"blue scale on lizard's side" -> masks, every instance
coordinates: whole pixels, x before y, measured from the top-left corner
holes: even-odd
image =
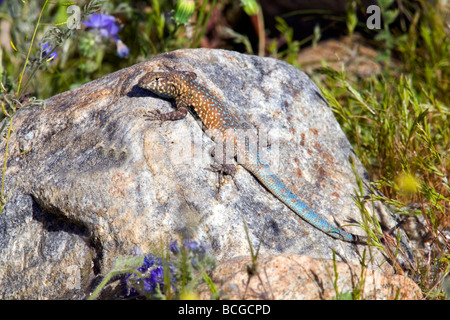
[[[196,73],[183,71],[172,71],[168,72],[155,72],[149,73],[141,78],[138,85],[164,98],[174,99],[178,110],[164,114],[154,111],[149,112],[146,116],[149,120],[157,120],[164,121],[181,119],[185,117],[190,107],[193,107],[206,129],[215,129],[222,132],[222,141],[215,141],[223,143],[231,138],[235,146],[234,157],[240,152],[244,155],[244,160],[241,164],[259,180],[270,192],[285,204],[299,216],[309,223],[332,237],[345,241],[357,243],[366,243],[365,238],[347,232],[343,229],[329,223],[317,213],[307,207],[270,169],[268,165],[261,161],[255,144],[249,143],[249,139],[245,134],[238,121],[224,105],[206,88],[200,85],[196,80]]]

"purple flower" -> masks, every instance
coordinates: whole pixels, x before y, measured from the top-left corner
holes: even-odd
[[[47,60],[49,60],[47,61],[53,60],[57,57],[57,53],[54,51],[53,50],[48,43],[43,44],[39,43],[39,47],[41,47],[42,52],[44,56],[46,56],[51,52]]]
[[[193,252],[195,252],[198,248],[199,246],[197,242],[196,241],[184,239],[182,242],[183,242],[183,246],[189,250]]]
[[[102,14],[93,14],[89,16],[89,20],[82,22],[89,28],[95,30],[103,37],[108,38],[112,38],[116,42],[117,48],[117,52],[120,57],[124,57],[128,56],[129,52],[129,48],[121,41],[118,35],[119,30],[120,30],[119,26],[115,24],[115,17],[110,15]]]
[[[119,28],[115,23],[115,17],[110,15],[98,14],[93,14],[89,16],[89,20],[83,22],[88,28],[95,29],[99,31],[101,36],[106,37],[112,37],[115,41],[119,40],[118,34]]]
[[[144,281],[144,290],[148,293],[153,293],[155,292],[158,285],[159,283],[161,287],[163,285],[164,275],[162,266],[160,266],[153,269],[150,272],[150,276],[145,278]]]
[[[136,270],[140,271],[141,273],[145,273],[148,269],[154,265],[155,261],[155,259],[153,258],[151,253],[144,257],[143,265]]]
[[[117,48],[117,52],[118,54],[121,58],[125,57],[129,55],[129,49],[120,39],[116,41]]]
[[[164,275],[163,268],[164,267],[160,266],[155,269],[152,270],[150,274],[150,277],[155,284],[160,283],[162,283],[164,279]]]
[[[203,246],[198,244],[196,241],[184,239],[183,242],[184,247],[186,248],[193,253],[197,255],[200,260],[204,259],[204,258],[206,255],[206,248]]]
[[[173,242],[169,244],[169,250],[175,254],[179,253],[179,248],[177,240],[173,241]]]
[[[163,262],[160,257],[153,257],[151,253],[144,257],[144,260],[142,266],[136,269],[138,271],[143,274],[142,278],[132,274],[128,274],[124,279],[126,285],[128,289],[127,295],[131,296],[135,294],[155,294],[159,284],[159,289],[164,290],[164,275]],[[171,264],[169,262],[169,271],[173,272]],[[171,274],[171,280],[173,277]]]

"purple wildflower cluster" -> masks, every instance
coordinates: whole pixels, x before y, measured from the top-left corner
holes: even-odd
[[[142,266],[136,269],[139,272],[144,276],[142,278],[138,277],[134,274],[130,274],[125,277],[125,282],[128,288],[128,295],[133,295],[142,293],[144,295],[156,293],[158,288],[162,291],[164,290],[164,272],[161,258],[154,257],[151,253],[144,257],[144,260]]]
[[[200,265],[207,263],[215,266],[215,259],[213,263],[207,259],[207,247],[203,246],[192,240],[182,240],[182,246],[180,246],[176,240],[169,244],[169,250],[176,258],[163,264],[163,260],[158,257],[154,257],[151,253],[145,256],[143,262],[142,266],[136,269],[142,276],[135,274],[128,274],[125,278],[125,284],[128,291],[127,296],[136,295],[150,297],[154,297],[158,294],[164,294],[165,289],[164,276],[164,266],[168,266],[168,271],[172,290],[176,292],[176,283],[182,272],[191,272],[186,270],[179,270],[183,268],[179,261],[185,261],[185,259],[178,259],[183,255],[189,259],[190,265],[189,269],[199,269]],[[191,275],[185,275],[185,279],[192,279]]]
[[[184,239],[182,242],[183,242],[183,246],[186,250],[191,252],[192,254],[191,261],[191,265],[196,269],[198,268],[199,262],[199,261],[203,260],[206,256],[207,250],[207,248],[202,245],[198,244],[196,241]],[[170,250],[175,253],[174,249],[180,251],[180,248],[178,248],[178,244],[176,240],[172,243],[171,242],[172,249],[169,245]]]
[[[83,21],[83,24],[94,32],[98,33],[102,37],[107,38],[111,38],[115,41],[117,48],[117,52],[120,57],[124,57],[128,56],[129,52],[129,48],[119,39],[118,33],[120,30],[119,26],[115,24],[115,17],[110,15],[102,14],[91,14],[88,21]]]

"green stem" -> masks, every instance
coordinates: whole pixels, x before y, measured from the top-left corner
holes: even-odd
[[[42,15],[47,4],[49,0],[46,0],[39,15],[38,21],[35,28],[31,41],[27,56],[24,64],[22,72],[19,74],[19,78],[18,87],[16,94],[18,96],[20,96],[21,90],[21,85],[23,77],[31,52],[34,42],[36,36],[37,30],[39,26]]]
[[[260,56],[264,56],[265,54],[265,45],[266,47],[265,41],[266,37],[265,35],[264,20],[263,16],[262,7],[258,4],[257,22],[258,28],[257,32],[258,34],[258,55]]]
[[[102,281],[93,292],[88,299],[89,300],[95,300],[105,285],[109,282],[112,277],[118,274],[126,274],[131,273],[141,278],[145,277],[143,274],[138,271],[134,269],[122,269],[118,270],[115,270],[110,272],[104,277]]]
[[[5,154],[4,163],[2,177],[1,193],[0,197],[1,207],[0,214],[2,212],[6,202],[4,198],[4,186],[5,182],[6,170],[7,161],[9,144],[12,127],[12,123],[13,121],[11,117],[7,137],[5,150]]]
[[[194,46],[193,46],[194,48],[198,47],[200,41],[204,34],[205,34],[208,22],[209,22],[210,18],[211,15],[216,3],[216,0],[212,0],[209,10],[205,19],[202,23],[203,25],[200,34],[199,33],[197,37],[196,35],[196,40]]]

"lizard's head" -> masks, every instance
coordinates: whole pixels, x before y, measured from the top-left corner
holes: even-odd
[[[139,81],[138,86],[148,90],[162,97],[167,98],[173,98],[177,97],[180,93],[182,89],[183,85],[186,85],[186,81],[190,81],[195,80],[196,74],[192,72],[182,71],[175,71],[171,72],[152,72],[142,77]]]
[[[174,75],[168,72],[152,72],[142,77],[139,81],[138,86],[148,90],[162,97],[168,98],[172,98],[176,96],[178,91],[177,88],[177,81],[174,76]]]

